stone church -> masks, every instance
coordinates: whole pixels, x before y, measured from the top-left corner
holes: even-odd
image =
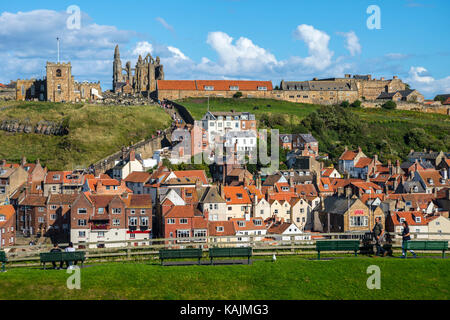
[[[155,93],[157,89],[157,80],[164,80],[164,75],[163,66],[160,62],[160,58],[158,56],[154,60],[150,53],[143,59],[140,54],[135,68],[131,68],[131,61],[126,62],[125,68],[122,68],[122,64],[118,44],[115,49],[113,68],[113,91],[116,93],[130,94],[143,93],[150,95]]]
[[[78,102],[94,100],[103,98],[99,95],[102,93],[101,89],[100,82],[76,82],[72,74],[72,67],[70,62],[66,63],[57,63],[47,62],[46,67],[46,77],[40,80],[32,79],[27,80],[19,79],[16,84],[16,101],[34,100],[56,102]]]

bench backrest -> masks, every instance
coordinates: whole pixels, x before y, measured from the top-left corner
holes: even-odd
[[[419,240],[415,240],[413,241],[407,241],[406,245],[407,249],[418,250],[448,250],[448,241],[435,241]]]
[[[209,256],[212,257],[248,257],[252,256],[252,248],[250,247],[241,247],[239,248],[210,248],[209,251]]]
[[[0,262],[5,262],[7,261],[6,257],[6,253],[4,251],[0,251]]]
[[[159,255],[160,259],[167,259],[188,258],[201,258],[202,256],[202,249],[198,248],[199,249],[162,249],[159,251]]]
[[[319,251],[343,251],[347,250],[351,251],[355,250],[359,250],[359,240],[320,240],[316,241],[316,250]]]
[[[85,252],[81,251],[76,251],[74,252],[54,252],[40,253],[40,261],[43,262],[56,262],[75,261],[84,261],[85,259]]]

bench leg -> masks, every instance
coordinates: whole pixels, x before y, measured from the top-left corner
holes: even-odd
[[[161,259],[161,266],[164,266],[164,259]]]
[[[201,258],[198,258],[198,265],[201,265]]]
[[[443,250],[442,254],[442,258],[445,259],[445,250]]]
[[[318,251],[318,260],[320,260],[320,251]]]
[[[2,262],[2,266],[1,270],[3,270],[0,272],[5,272],[5,264],[6,263]]]
[[[210,264],[213,265],[213,258],[211,256],[210,260]]]
[[[356,256],[357,256],[357,252],[356,249],[354,253],[355,255]]]
[[[46,265],[44,261],[43,266],[45,271],[46,269]]]
[[[248,258],[248,265],[250,265],[250,255]]]

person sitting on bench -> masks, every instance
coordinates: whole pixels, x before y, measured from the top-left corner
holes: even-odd
[[[60,252],[62,251],[59,247],[57,243],[54,243],[54,244],[53,248],[49,251],[52,252]],[[61,260],[60,265],[57,269],[56,262],[53,261],[52,264],[53,264],[53,268],[58,270],[62,268],[63,268],[63,263]]]
[[[75,249],[73,248],[73,244],[74,243],[70,242],[68,247],[65,250],[65,252],[75,252]],[[67,267],[68,269],[72,269],[73,267],[74,261],[67,261]],[[77,263],[77,261],[75,261],[75,266]]]

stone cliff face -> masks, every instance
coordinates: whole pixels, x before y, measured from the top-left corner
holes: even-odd
[[[36,124],[31,124],[27,122],[14,119],[7,120],[0,121],[0,130],[1,130],[13,133],[39,134],[50,135],[55,135],[60,136],[68,134],[68,129],[60,123],[56,123],[51,121],[41,121]]]

